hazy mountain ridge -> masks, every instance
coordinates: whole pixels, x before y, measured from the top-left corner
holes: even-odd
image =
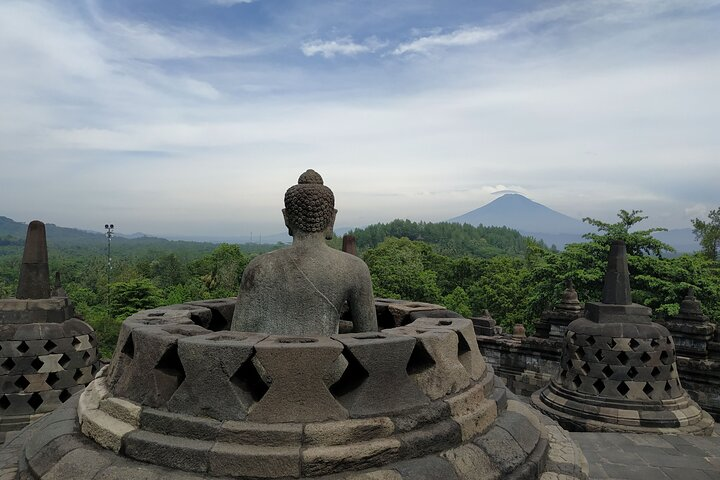
[[[513,193],[504,195],[481,207],[449,220],[450,222],[467,223],[475,226],[480,225],[491,226],[506,226],[517,230],[525,236],[530,236],[542,241],[549,246],[554,245],[558,248],[562,248],[569,243],[577,243],[586,241],[581,235],[595,231],[594,227],[577,219],[551,209],[527,198],[522,195]],[[656,238],[674,247],[678,253],[687,253],[697,251],[699,247],[691,228],[686,228],[654,233]]]

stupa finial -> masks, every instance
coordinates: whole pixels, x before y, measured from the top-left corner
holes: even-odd
[[[51,289],[50,284],[46,235],[45,226],[43,222],[35,220],[31,222],[28,226],[17,291],[16,298],[21,299],[39,299],[50,298]]]
[[[626,248],[625,242],[621,240],[616,240],[612,242],[604,282],[602,300],[603,304],[628,305],[632,304],[632,299],[630,285]]]

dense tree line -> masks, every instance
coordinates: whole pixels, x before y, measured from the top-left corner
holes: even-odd
[[[645,217],[638,211],[620,211],[617,222],[612,224],[585,218],[598,232],[586,236],[587,242],[567,245],[563,251],[555,251],[510,229],[442,223],[418,223],[401,220],[354,230],[360,254],[369,266],[376,296],[422,301],[441,304],[466,316],[480,315],[486,308],[505,329],[521,322],[532,331],[532,321],[559,300],[566,279],[573,279],[581,301],[599,300],[610,241],[617,238],[626,241],[631,272],[634,301],[653,308],[657,316],[675,314],[687,287],[693,286],[708,315],[715,320],[720,319],[720,263],[705,253],[667,257],[673,249],[650,235],[658,229],[637,229]],[[236,296],[243,270],[253,256],[281,246],[213,244],[160,241],[114,245],[112,269],[108,282],[107,260],[101,245],[88,251],[72,245],[50,246],[50,270],[62,272],[64,286],[80,314],[97,330],[103,354],[110,355],[122,320],[138,310],[193,300]],[[0,245],[0,297],[14,296],[21,259],[21,245]],[[339,249],[342,241],[335,237],[329,244]]]

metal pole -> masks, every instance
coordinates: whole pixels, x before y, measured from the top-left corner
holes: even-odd
[[[110,311],[110,293],[111,271],[112,267],[111,262],[111,240],[113,236],[114,232],[114,224],[105,224],[107,243],[107,300],[106,298],[108,315]]]

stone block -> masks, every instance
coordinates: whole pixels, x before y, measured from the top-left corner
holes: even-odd
[[[448,310],[439,305],[421,302],[400,301],[395,303],[389,303],[387,306],[388,311],[392,316],[394,322],[394,326],[401,326],[406,325],[414,321],[412,314],[420,314],[423,312],[429,312],[446,311]]]
[[[302,476],[318,476],[350,470],[360,470],[388,464],[398,459],[401,447],[401,443],[397,439],[387,438],[348,445],[338,446],[326,446],[310,447],[303,450],[301,454],[302,462]]]
[[[188,304],[207,308],[212,312],[212,317],[210,323],[206,328],[212,331],[228,330],[231,324],[237,299],[236,297],[231,297],[227,298],[188,302]]]
[[[187,312],[192,322],[201,327],[208,329],[211,325],[213,316],[212,311],[208,308],[200,305],[184,304],[178,304],[174,305],[162,307],[164,311],[170,310]]]
[[[396,437],[402,442],[401,454],[401,458],[416,458],[456,447],[461,444],[463,440],[460,426],[454,421],[449,419],[425,427],[400,434]]]
[[[473,443],[482,449],[496,466],[500,469],[504,475],[511,472],[524,462],[527,455],[520,445],[515,440],[512,435],[502,428],[492,428],[485,434],[474,439]]]
[[[79,397],[78,404],[78,417],[81,424],[87,411],[99,409],[100,402],[109,396],[109,392],[106,387],[105,377],[99,377],[89,384]]]
[[[103,447],[118,453],[122,446],[122,440],[125,435],[137,429],[131,425],[117,419],[100,410],[87,410],[84,414],[81,429],[82,433],[91,438],[98,444]]]
[[[99,472],[111,465],[116,460],[113,456],[106,452],[99,451],[83,448],[78,448],[69,452],[64,456],[43,476],[43,480],[65,480],[69,479],[78,480],[93,480],[97,476]]]
[[[140,425],[141,407],[138,405],[121,398],[112,397],[100,401],[99,409],[111,416],[123,422],[138,428]]]
[[[444,458],[433,455],[420,458],[399,462],[392,466],[401,475],[403,479],[422,480],[457,480],[457,475],[451,464]]]
[[[414,328],[410,326],[384,330],[384,333],[395,335],[409,335],[415,337],[417,341],[407,367],[408,372],[425,394],[433,400],[440,398],[448,394],[457,392],[469,386],[471,379],[469,374],[458,358],[458,338],[455,332],[449,330]]]
[[[411,411],[405,412],[401,415],[393,416],[392,420],[396,427],[396,432],[405,432],[409,431],[442,421],[449,418],[451,414],[449,405],[445,402],[441,401],[436,401],[427,405],[416,408]]]
[[[171,436],[140,430],[136,430],[123,437],[123,450],[126,456],[145,462],[172,468],[193,472],[206,472],[208,468],[210,449],[214,446],[213,442]]]
[[[499,417],[494,425],[507,431],[528,455],[534,450],[541,436],[541,432],[527,417],[516,412],[507,412]]]
[[[374,418],[349,420],[330,422],[309,423],[305,425],[304,432],[304,443],[311,446],[322,445],[342,445],[367,441],[372,439],[389,437],[393,434],[395,427],[389,417],[375,417]]]
[[[142,409],[139,418],[140,424],[144,430],[157,433],[201,440],[216,440],[222,422],[213,419],[199,416],[192,416],[164,411],[146,407]]]
[[[493,480],[500,479],[502,476],[499,466],[479,447],[470,443],[442,453],[440,456],[448,461],[455,471],[456,475],[459,480]]]
[[[207,333],[206,329],[193,325],[170,325],[159,327],[142,327],[134,329],[128,339],[132,344],[132,353],[127,345],[123,348],[130,359],[129,364],[120,372],[114,387],[115,395],[127,398],[140,404],[156,407],[163,405],[171,398],[185,378],[185,371],[178,355],[177,340],[187,336],[201,335]]]
[[[477,405],[475,409],[465,413],[461,413],[452,417],[455,422],[460,426],[462,434],[462,440],[466,441],[486,431],[491,427],[497,416],[497,406],[495,402],[491,400],[484,400]]]
[[[352,417],[379,415],[415,407],[430,401],[409,376],[406,367],[413,351],[416,342],[413,337],[390,335],[374,332],[337,335],[332,337],[345,345],[344,354],[349,363],[340,380],[332,386],[331,391],[346,409]],[[387,385],[392,385],[393,389],[388,389]]]
[[[217,435],[218,442],[223,442],[248,445],[276,447],[301,445],[303,438],[303,425],[298,423],[264,424],[241,421],[227,421],[223,422]]]
[[[430,328],[448,329],[454,331],[458,337],[458,358],[470,375],[473,380],[478,380],[485,374],[486,368],[485,362],[479,350],[472,321],[464,318],[431,318],[423,317],[414,321],[411,326]]]
[[[224,331],[184,338],[178,341],[178,352],[186,378],[168,402],[168,410],[198,416],[205,416],[221,420],[235,420],[244,419],[250,406],[261,397],[268,389],[253,366],[251,360],[254,345],[266,337],[265,334]]]
[[[53,439],[43,446],[42,450],[35,453],[32,457],[28,459],[28,465],[32,473],[37,477],[41,477],[57,463],[57,461],[71,451],[80,448],[89,446],[89,441],[83,437],[71,434],[66,434]]]
[[[209,464],[209,472],[213,475],[222,475],[258,478],[285,478],[290,477],[295,478],[300,476],[300,447],[275,447],[229,444],[218,442],[210,449]]]
[[[262,365],[272,381],[267,392],[249,411],[248,419],[253,422],[276,423],[302,423],[344,419],[348,417],[348,413],[332,395],[323,381],[331,366],[343,349],[342,344],[327,337],[293,337],[271,336],[255,345],[257,359]]]

